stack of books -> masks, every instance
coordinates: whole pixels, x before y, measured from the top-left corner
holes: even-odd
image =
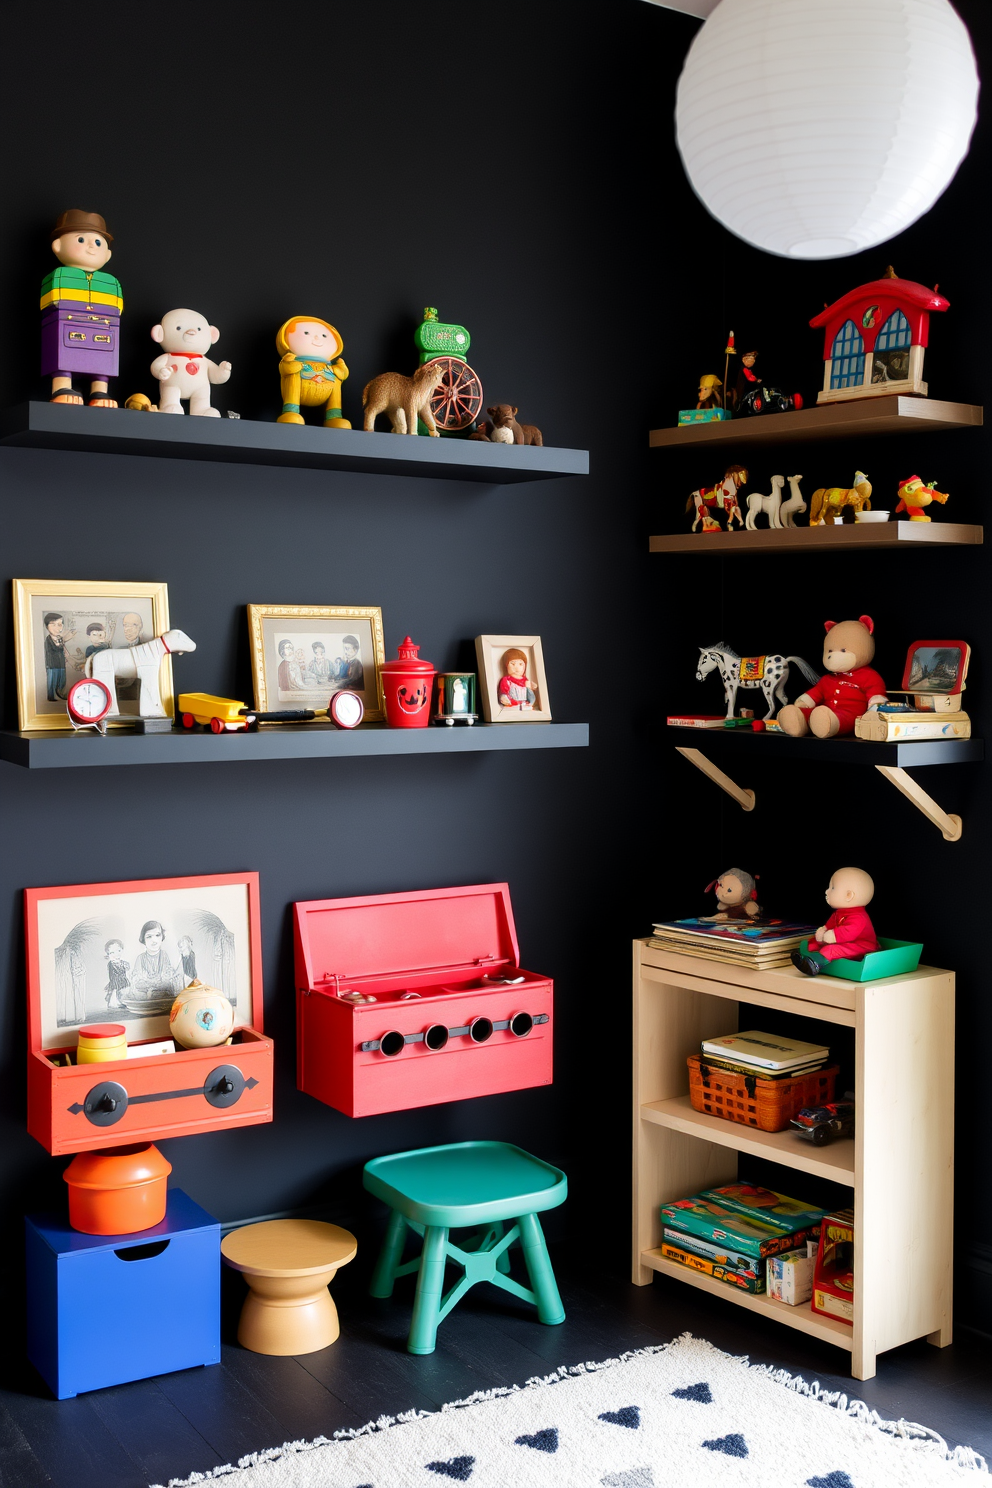
[[[741,1073],[771,1077],[795,1077],[802,1074],[813,1073],[829,1064],[830,1047],[812,1044],[754,1030],[704,1040],[700,1046],[701,1059],[707,1064]]]
[[[655,924],[648,944],[653,947],[747,968],[766,970],[789,965],[791,951],[799,947],[802,940],[815,934],[816,926],[780,921],[756,920],[711,921],[702,917]]]
[[[663,1235],[661,1251],[664,1258],[750,1293],[764,1293],[766,1283],[765,1262],[770,1256],[793,1251],[818,1235],[824,1211],[758,1186],[738,1183],[711,1190],[660,1207]]]

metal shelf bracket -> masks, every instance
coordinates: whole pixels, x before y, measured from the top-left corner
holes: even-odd
[[[680,747],[676,746],[677,752],[694,765],[737,802],[744,811],[752,811],[755,806],[755,794],[753,790],[741,788],[721,770],[699,749]],[[933,809],[938,810],[931,802]]]
[[[910,777],[904,768],[877,765],[874,767],[908,799],[940,830],[945,840],[952,842],[960,840],[963,830],[962,820],[958,815],[946,813],[918,783]]]

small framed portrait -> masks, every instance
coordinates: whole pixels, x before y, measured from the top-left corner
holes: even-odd
[[[475,641],[483,716],[487,723],[522,722],[550,722],[552,717],[546,679],[541,640],[538,636],[481,635]]]
[[[190,982],[198,979],[224,992],[234,1008],[234,1027],[256,1026],[262,1003],[258,874],[250,873],[25,889],[30,1046],[38,1051],[75,1047],[79,1028],[89,1023],[124,1023],[129,1043],[168,1036],[171,1003]]]
[[[256,708],[260,711],[301,708],[326,708],[334,692],[348,690],[362,698],[365,721],[384,721],[385,711],[380,670],[385,660],[381,608],[368,606],[277,606],[250,604],[248,610]]]
[[[970,657],[970,645],[962,640],[923,640],[912,644],[908,650],[901,691],[921,694],[934,693],[956,694],[964,690]]]
[[[66,701],[70,687],[84,676],[87,660],[99,650],[132,648],[158,637],[170,628],[167,584],[14,579],[13,589],[19,720],[22,731],[68,728]],[[109,721],[109,727],[126,726],[128,716],[139,717],[139,685],[137,679],[116,684],[121,722]],[[174,712],[171,658],[166,654],[161,661],[160,688],[167,714]]]

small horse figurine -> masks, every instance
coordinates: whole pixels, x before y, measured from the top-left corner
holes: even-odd
[[[849,507],[855,512],[871,509],[870,499],[872,491],[871,484],[863,472],[857,470],[852,488],[820,488],[813,493],[811,500],[810,527],[843,521],[843,507]]]
[[[787,478],[791,494],[789,499],[783,503],[780,512],[780,517],[784,527],[794,527],[793,515],[797,512],[806,512],[807,504],[801,493],[799,483],[803,477],[799,475],[792,475]]]
[[[810,684],[815,684],[820,678],[801,657],[776,654],[742,658],[722,641],[711,648],[700,648],[700,661],[696,676],[697,681],[703,681],[714,669],[718,669],[724,686],[728,718],[733,718],[738,688],[761,688],[768,710],[766,720],[772,718],[776,710],[776,698],[782,707],[788,703],[785,689],[790,673],[790,663],[795,663]]]
[[[713,517],[713,508],[718,507],[727,513],[727,531],[731,530],[735,516],[740,528],[745,526],[737,499],[737,491],[748,479],[748,469],[739,465],[729,465],[721,483],[709,488],[700,488],[690,494],[685,509],[687,513],[694,508],[696,514],[691,530],[695,531],[702,521],[705,508],[710,508],[709,514]],[[715,529],[704,523],[704,531]]]

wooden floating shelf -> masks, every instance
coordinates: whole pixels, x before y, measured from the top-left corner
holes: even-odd
[[[692,1106],[690,1096],[684,1096],[643,1104],[641,1108],[641,1119],[723,1146],[843,1184],[853,1184],[855,1165],[855,1143],[853,1138],[842,1139],[818,1148],[806,1141],[793,1129],[777,1132],[766,1132],[696,1111]]]
[[[91,731],[77,733],[71,730],[36,732],[0,731],[0,760],[31,769],[275,760],[330,759],[382,756],[457,755],[490,751],[586,747],[589,742],[589,724],[480,724],[465,726],[394,729],[378,724],[353,730],[338,730],[330,725],[265,725],[257,732],[216,734],[176,730],[168,733],[141,735],[124,730],[111,730],[105,738]]]
[[[928,433],[983,425],[983,409],[978,406],[892,394],[817,406],[793,412],[763,415],[704,424],[678,426],[650,431],[649,441],[651,448],[714,445],[776,444],[859,437],[867,434]]]
[[[650,552],[724,556],[736,554],[815,552],[844,550],[902,548],[984,544],[984,528],[979,525],[932,522],[891,521],[884,523],[843,523],[813,528],[805,527],[712,533],[708,534],[691,533],[651,536]]]
[[[772,1300],[765,1294],[751,1294],[682,1265],[664,1259],[659,1250],[651,1249],[641,1252],[641,1262],[644,1266],[742,1306],[849,1351],[853,1351],[853,1330],[851,1325],[812,1312],[809,1303],[794,1306]]]
[[[513,484],[589,473],[588,451],[547,447],[497,445],[461,439],[399,436],[390,433],[304,427],[248,420],[165,415],[30,401],[0,416],[0,445],[225,462],[368,474],[423,477],[491,484]]]
[[[856,764],[907,768],[981,761],[984,757],[983,740],[944,739],[906,742],[872,742],[849,737],[822,740],[809,737],[799,738],[745,730],[697,729],[668,725],[668,739],[676,748],[697,749],[706,755],[721,760],[772,761],[785,760],[811,763]]]

